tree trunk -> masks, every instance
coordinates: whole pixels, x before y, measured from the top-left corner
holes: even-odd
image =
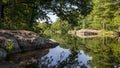
[[[2,0],[0,0],[0,22],[1,24],[2,14]]]

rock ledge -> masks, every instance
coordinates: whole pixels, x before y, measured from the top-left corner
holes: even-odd
[[[4,58],[6,55],[7,54],[11,54],[12,52],[12,54],[21,52],[34,50],[39,49],[48,48],[57,46],[59,44],[56,42],[51,40],[45,39],[41,37],[37,34],[31,31],[21,30],[0,30],[0,59]]]

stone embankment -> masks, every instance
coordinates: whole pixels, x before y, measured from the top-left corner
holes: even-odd
[[[59,44],[56,42],[51,40],[45,39],[41,37],[35,33],[31,31],[21,30],[0,30],[0,60],[3,60],[6,56],[11,54],[23,52],[28,51],[36,50],[37,49],[41,49],[53,47],[57,46]]]

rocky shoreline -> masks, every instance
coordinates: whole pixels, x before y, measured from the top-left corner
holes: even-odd
[[[114,31],[114,35],[118,37],[120,37],[120,31],[116,31],[115,33]]]
[[[109,36],[120,37],[120,30],[116,31],[102,31],[98,30],[86,29],[82,29],[80,30],[74,30],[68,31],[68,34],[75,35],[81,38],[90,38],[99,37],[104,35],[105,36]]]
[[[23,30],[2,30],[1,28],[0,33],[0,61],[5,59],[7,56],[8,55],[14,54],[18,53],[31,51],[39,49],[42,49],[54,47],[58,45],[58,43],[54,41],[47,39],[45,39],[41,37],[37,34],[35,32]]]
[[[97,37],[98,35],[98,31],[96,30],[84,29],[80,29],[82,30],[74,30],[68,31],[68,34],[75,35],[81,38],[88,38]]]

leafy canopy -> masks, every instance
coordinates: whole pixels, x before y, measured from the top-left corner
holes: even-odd
[[[2,25],[9,24],[10,29],[12,27],[11,24],[16,26],[17,29],[17,26],[25,26],[27,24],[28,26],[32,26],[33,24],[34,23],[35,23],[37,19],[50,21],[50,18],[46,15],[49,14],[56,14],[59,18],[70,21],[71,22],[73,21],[71,20],[74,16],[76,18],[79,14],[86,15],[87,15],[87,12],[88,14],[90,8],[92,8],[88,5],[90,5],[90,0],[3,0],[4,12],[4,16],[3,20],[4,24]]]

